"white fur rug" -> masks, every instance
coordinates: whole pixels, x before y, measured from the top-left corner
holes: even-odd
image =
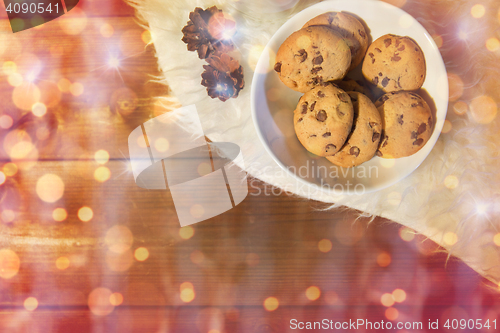
[[[250,89],[253,72],[248,63],[249,51],[253,45],[265,45],[276,30],[291,16],[317,1],[306,1],[282,0],[273,2],[283,4],[282,9],[270,5],[273,1],[263,0],[246,1],[242,0],[213,1],[196,0],[134,0],[132,4],[137,8],[139,17],[151,31],[164,81],[183,105],[196,104],[206,136],[217,142],[229,141],[237,144],[241,147],[245,160],[246,172],[276,187],[291,189],[295,195],[305,194],[291,177],[280,171],[279,167],[265,151],[258,138],[250,114]],[[494,244],[494,236],[500,232],[498,220],[500,191],[498,186],[499,180],[498,138],[499,128],[497,119],[488,125],[476,124],[470,115],[458,116],[449,110],[447,119],[452,123],[452,131],[441,135],[432,152],[417,170],[404,180],[379,192],[357,196],[328,196],[318,192],[312,199],[333,204],[333,207],[345,206],[362,211],[364,216],[378,215],[407,226],[425,235],[447,249],[449,253],[460,258],[475,270],[496,284],[500,283],[500,247]],[[196,7],[206,8],[215,4],[225,12],[231,14],[237,21],[238,37],[235,42],[241,54],[240,61],[244,68],[245,86],[237,99],[231,99],[224,103],[209,98],[204,87],[200,85],[203,61],[197,58],[197,52],[188,52],[182,38],[181,28],[187,23],[189,12]],[[446,176],[456,176],[448,179],[445,186]],[[265,16],[262,12],[271,13]],[[500,235],[497,240],[500,246]]]

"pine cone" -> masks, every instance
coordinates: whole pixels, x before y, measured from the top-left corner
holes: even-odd
[[[215,6],[205,9],[204,9],[198,7],[192,12],[189,15],[190,20],[182,30],[184,35],[182,41],[186,43],[189,51],[197,51],[200,59],[205,59],[217,51],[221,53],[229,52],[234,49],[234,45],[230,40],[218,39],[211,35],[209,24],[210,18],[214,15],[222,14],[222,10],[220,10]]]
[[[201,84],[207,88],[208,95],[212,98],[218,98],[223,102],[232,97],[236,98],[238,96],[239,92],[244,86],[243,70],[238,61],[224,53],[220,55],[212,55],[208,58],[206,60],[209,65],[205,65],[203,66],[205,70],[202,74],[202,80]]]

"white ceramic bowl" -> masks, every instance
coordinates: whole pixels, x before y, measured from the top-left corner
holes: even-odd
[[[411,16],[402,10],[386,3],[372,0],[334,0],[319,3],[300,12],[285,23],[271,38],[259,60],[254,75],[251,90],[251,103],[252,115],[259,137],[267,151],[282,168],[300,182],[311,185],[319,190],[335,194],[351,194],[366,193],[382,189],[395,183],[409,175],[421,164],[431,151],[439,136],[446,117],[448,102],[448,86],[447,75],[443,60],[436,45],[428,32]],[[431,98],[431,107],[435,113],[436,122],[431,138],[421,150],[412,156],[391,160],[375,157],[359,166],[349,169],[337,167],[324,158],[316,156],[306,151],[296,137],[293,126],[293,111],[299,98],[302,94],[294,91],[284,85],[272,68],[275,61],[275,54],[284,40],[295,31],[299,30],[307,21],[316,16],[329,11],[345,11],[355,14],[365,22],[372,40],[389,33],[413,38],[422,49],[426,59],[427,68],[426,79],[422,88]],[[359,67],[347,76],[361,78]]]

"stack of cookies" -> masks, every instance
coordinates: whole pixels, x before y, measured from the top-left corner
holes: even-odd
[[[303,146],[311,153],[325,157],[334,164],[344,167],[353,167],[369,160],[376,155],[385,158],[398,158],[412,155],[422,148],[431,136],[433,123],[431,111],[426,102],[415,91],[421,87],[425,79],[426,68],[424,55],[417,43],[410,38],[393,35],[381,36],[370,45],[368,31],[358,18],[346,12],[328,12],[313,18],[286,39],[278,50],[274,69],[282,82],[290,88],[303,93],[294,112],[294,126],[297,137]],[[360,65],[365,82],[355,81],[346,77],[348,73]]]

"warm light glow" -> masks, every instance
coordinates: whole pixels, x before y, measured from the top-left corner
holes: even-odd
[[[330,305],[334,305],[339,301],[339,297],[338,297],[337,293],[332,290],[326,292],[324,297],[327,304],[328,303]]]
[[[58,201],[62,197],[64,193],[65,185],[61,178],[54,174],[46,174],[39,178],[37,182],[36,188],[36,192],[40,199],[45,202],[52,203]]]
[[[123,302],[123,295],[120,293],[116,292],[112,294],[111,293],[109,300],[110,303],[114,306],[118,306],[122,304]]]
[[[45,127],[38,127],[36,131],[36,136],[38,140],[42,141],[47,139],[50,135],[50,131]]]
[[[52,216],[55,221],[60,222],[64,221],[67,217],[67,211],[63,208],[57,208],[53,210]]]
[[[100,32],[103,37],[108,38],[112,36],[114,32],[114,28],[109,24],[107,22],[100,27]]]
[[[36,298],[34,297],[29,297],[25,299],[24,304],[24,308],[29,311],[34,311],[38,306],[38,302]]]
[[[454,189],[458,186],[459,182],[458,178],[456,176],[452,175],[448,175],[445,179],[444,181],[444,185],[448,188],[450,189]]]
[[[111,174],[110,170],[106,167],[104,166],[100,166],[95,170],[94,175],[95,180],[96,180],[99,182],[105,182],[110,179]]]
[[[470,104],[471,115],[476,122],[482,124],[487,124],[493,121],[497,114],[497,105],[495,101],[491,97],[486,95],[482,95],[473,99]]]
[[[47,111],[47,109],[46,105],[40,102],[34,103],[31,110],[34,115],[38,117],[41,117],[45,115]]]
[[[18,273],[20,266],[20,262],[19,258],[15,252],[9,249],[0,249],[0,278],[9,279],[13,277]]]
[[[390,254],[386,252],[381,252],[377,257],[377,264],[381,267],[387,267],[391,262],[391,258]]]
[[[467,103],[466,103],[462,101],[458,101],[453,105],[453,109],[456,114],[459,115],[464,115],[468,111],[468,107]]]
[[[108,247],[110,251],[120,254],[125,252],[130,249],[133,243],[133,235],[129,228],[125,226],[121,225],[115,225],[108,230],[105,236],[105,243]]]
[[[0,215],[2,221],[6,223],[9,223],[15,220],[16,215],[14,211],[9,209],[6,209],[2,211]]]
[[[78,216],[79,218],[82,222],[86,222],[90,221],[93,217],[93,212],[91,208],[89,207],[83,206],[85,207],[80,208],[78,212]]]
[[[396,191],[391,191],[387,196],[388,200],[387,198],[388,203],[392,205],[397,206],[401,203],[402,198],[401,193]]]
[[[76,82],[72,84],[71,85],[69,89],[69,90],[74,97],[79,96],[83,94],[84,92],[84,88],[83,84],[79,83],[80,82]]]
[[[142,41],[146,44],[148,44],[152,42],[152,36],[150,32],[151,31],[145,30],[141,35],[141,37]]]
[[[453,73],[448,73],[449,93],[449,100],[451,101],[455,101],[459,99],[462,96],[464,88],[464,84],[461,78],[457,75]]]
[[[404,290],[400,289],[395,289],[392,294],[393,298],[394,298],[395,302],[401,303],[405,301],[406,299],[406,293]]]
[[[487,213],[488,205],[486,204],[480,203],[476,205],[476,212],[480,215],[485,215]]]
[[[190,226],[185,226],[179,229],[179,234],[181,238],[186,240],[192,238],[194,234],[194,228]]]
[[[60,19],[56,20],[59,24],[63,32],[69,35],[78,35],[82,33],[87,25],[88,20],[85,12],[78,7],[74,7],[71,11],[68,12],[65,16]]]
[[[493,240],[495,244],[496,245],[500,247],[500,233],[498,233],[494,236]]]
[[[147,144],[143,135],[139,135],[141,136],[138,136],[137,141],[137,145],[142,148],[146,148],[147,146]]]
[[[3,63],[2,70],[5,75],[10,75],[17,72],[17,66],[15,62],[11,61],[6,61]]]
[[[497,51],[500,47],[500,42],[497,38],[491,37],[493,38],[489,38],[486,42],[486,47],[489,51],[493,52]]]
[[[411,229],[403,226],[399,230],[399,234],[402,240],[408,242],[412,241],[415,237],[415,232]]]
[[[6,175],[2,172],[0,170],[0,185],[4,184],[4,183],[6,180]]]
[[[3,171],[5,174],[5,175],[10,177],[15,175],[17,173],[18,169],[17,165],[13,163],[8,163],[3,166]]]
[[[155,149],[160,152],[164,152],[168,150],[169,148],[169,142],[167,139],[163,138],[159,138],[155,140],[154,145]]]
[[[200,176],[204,176],[209,174],[213,171],[212,170],[211,164],[204,162],[203,162],[199,164],[197,169],[198,173]]]
[[[149,251],[144,247],[140,247],[136,249],[134,253],[134,256],[137,261],[145,261],[149,256]]]
[[[379,160],[380,161],[380,165],[385,168],[390,168],[394,167],[395,163],[395,159],[391,156],[388,154],[384,154],[384,157],[387,157]]]
[[[386,308],[385,315],[388,320],[393,321],[397,319],[399,315],[399,313],[397,309],[391,307],[387,309]]]
[[[449,120],[445,120],[445,121],[443,125],[443,129],[442,127],[441,133],[445,134],[450,132],[452,128],[452,124]]]
[[[205,211],[203,207],[199,204],[194,204],[190,209],[190,213],[193,217],[197,218],[201,218],[203,215]]]
[[[112,56],[108,61],[108,65],[112,68],[113,68],[117,69],[120,65],[120,60],[116,57]]]
[[[198,250],[194,250],[190,255],[190,258],[193,263],[198,265],[202,263],[204,259],[204,253]]]
[[[465,31],[461,30],[458,34],[459,39],[464,40],[464,41],[467,40],[468,36],[468,35]]]
[[[23,77],[21,74],[17,73],[13,73],[9,75],[7,80],[10,85],[14,87],[18,87],[22,85],[24,81]]]
[[[0,128],[5,129],[9,129],[13,124],[13,119],[8,115],[4,115],[0,116]]]
[[[95,161],[99,164],[106,164],[109,160],[110,157],[108,152],[105,150],[98,150],[94,155],[94,157]]]
[[[262,45],[253,45],[249,52],[248,61],[249,66],[254,72],[258,62],[263,52],[267,52],[266,56],[268,57],[269,61],[263,68],[259,68],[259,73],[264,74],[274,69],[275,54],[270,48],[266,48]]]
[[[315,286],[310,286],[312,287],[307,288],[305,294],[306,292],[306,296],[309,300],[314,301],[318,299],[320,297],[321,293],[320,289],[319,288]]]
[[[208,26],[208,30],[211,36],[212,36],[216,39],[220,40],[231,39],[236,32],[236,23],[234,19],[229,14],[220,12],[215,14],[209,19]]]
[[[89,294],[88,299],[88,306],[91,312],[95,315],[101,316],[105,316],[112,312],[114,308],[113,304],[111,304],[110,299],[112,293],[109,289],[100,287],[95,289]]]
[[[381,302],[383,306],[390,307],[393,305],[394,305],[395,301],[393,295],[390,293],[384,293],[381,298]]]
[[[247,264],[248,265],[252,267],[258,265],[260,260],[259,255],[255,253],[250,253],[246,256],[245,260]]]
[[[484,16],[485,12],[485,8],[484,6],[480,4],[475,4],[471,9],[471,15],[475,18],[480,18]]]
[[[70,91],[71,83],[68,79],[64,78],[62,78],[58,81],[57,85],[60,91],[66,93]]]
[[[318,248],[321,252],[325,253],[329,252],[332,248],[332,242],[328,239],[323,239],[318,242]]]
[[[66,257],[63,256],[56,259],[56,267],[60,270],[64,270],[68,268],[70,264],[70,260]]]
[[[458,239],[457,235],[453,232],[448,232],[444,235],[443,240],[445,243],[446,244],[451,246],[457,243]]]
[[[38,87],[32,83],[25,82],[20,85],[15,87],[12,93],[12,99],[16,107],[23,110],[27,111],[31,111],[33,104],[34,104],[40,101],[41,93]]]
[[[264,304],[264,308],[268,311],[275,311],[279,306],[279,302],[277,298],[273,297],[269,297],[265,299]]]
[[[180,297],[183,302],[188,303],[194,300],[195,296],[194,288],[191,282],[185,282],[180,285]]]
[[[128,250],[122,253],[116,253],[111,251],[107,251],[105,256],[105,260],[107,264],[109,269],[116,272],[123,272],[127,270],[132,266],[133,262],[133,256],[132,251]]]

